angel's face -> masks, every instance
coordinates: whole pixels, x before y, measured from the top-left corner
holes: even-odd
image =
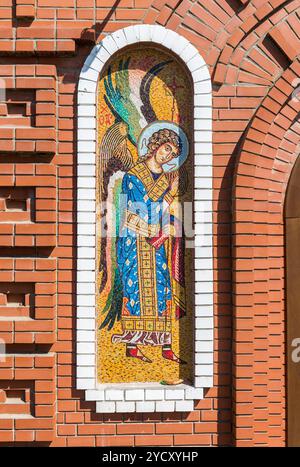
[[[155,157],[157,163],[161,165],[162,165],[169,162],[170,161],[174,158],[178,157],[179,153],[179,149],[174,145],[171,143],[165,143],[160,146],[156,152]]]

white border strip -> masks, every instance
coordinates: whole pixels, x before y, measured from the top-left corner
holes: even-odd
[[[86,400],[96,401],[96,411],[101,413],[128,412],[158,412],[191,411],[194,407],[193,401],[203,398],[203,389],[213,386],[213,258],[212,227],[212,111],[211,80],[207,66],[196,48],[187,40],[175,32],[158,25],[135,25],[116,31],[94,47],[87,59],[81,71],[78,87],[78,168],[77,191],[77,383],[77,389],[85,390]],[[191,74],[194,85],[194,136],[195,184],[194,199],[195,225],[195,323],[194,386],[181,385],[174,387],[164,387],[155,383],[143,383],[101,385],[97,382],[96,353],[97,344],[96,299],[96,161],[97,127],[96,123],[97,107],[97,83],[102,69],[114,53],[126,46],[141,42],[145,42],[159,44],[173,52],[185,63]]]

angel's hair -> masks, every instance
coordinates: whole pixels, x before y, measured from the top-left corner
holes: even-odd
[[[149,138],[147,146],[148,150],[147,154],[145,155],[145,159],[147,159],[153,155],[158,150],[160,146],[164,144],[169,143],[176,147],[178,149],[178,153],[176,157],[180,156],[182,149],[182,143],[181,139],[178,134],[174,131],[170,129],[165,128],[157,131],[153,133],[151,137]]]

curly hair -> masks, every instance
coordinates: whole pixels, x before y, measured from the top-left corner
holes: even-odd
[[[175,146],[178,150],[178,155],[175,157],[179,157],[182,150],[182,142],[180,138],[176,132],[170,129],[165,128],[153,133],[151,137],[149,138],[147,146],[148,150],[146,157],[147,158],[151,156],[158,150],[160,146],[164,144],[169,143]]]

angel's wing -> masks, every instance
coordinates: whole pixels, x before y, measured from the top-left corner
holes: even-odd
[[[120,60],[118,69],[115,74],[115,84],[113,83],[111,66],[108,69],[104,83],[106,94],[104,98],[106,103],[115,117],[116,122],[123,122],[127,124],[128,128],[128,137],[132,144],[136,146],[138,138],[142,129],[141,122],[151,123],[157,119],[156,115],[152,107],[150,99],[150,87],[153,80],[164,68],[167,64],[172,62],[172,60],[168,60],[157,64],[147,71],[141,82],[139,92],[139,103],[133,101],[129,81],[129,73],[128,69],[130,61],[130,57],[126,60]]]
[[[107,130],[102,140],[99,151],[98,175],[100,202],[108,201],[109,184],[115,174],[119,171],[122,175],[132,167],[133,163],[133,157],[127,146],[128,138],[128,127],[126,123],[122,122],[116,122]],[[107,250],[108,240],[107,236],[102,236],[100,240],[100,251],[99,272],[101,277],[100,288],[100,293],[102,292],[108,279],[107,264],[109,257]],[[99,221],[102,225],[107,215],[107,210],[102,210]],[[118,211],[118,199],[114,199],[116,214]],[[117,188],[110,186],[110,193]],[[120,189],[120,180],[118,186]]]
[[[107,195],[107,186],[111,175],[118,170],[126,171],[130,169],[133,164],[133,158],[131,153],[128,148],[127,142],[128,138],[128,125],[123,122],[116,122],[107,130],[102,140],[99,151],[99,175],[98,179],[100,183],[101,199],[106,199]]]
[[[179,179],[179,183],[177,196],[181,197],[185,194],[188,188],[188,174],[186,169],[183,164],[179,169],[173,172],[169,172],[165,174],[169,182],[170,185],[176,177]]]
[[[109,331],[113,326],[115,321],[120,319],[123,299],[122,286],[121,279],[117,265],[117,252],[115,239],[118,237],[123,212],[119,205],[119,199],[122,188],[122,181],[124,172],[118,171],[110,177],[108,189],[108,200],[111,211],[114,211],[113,215],[108,215],[105,220],[107,233],[106,237],[101,238],[100,263],[100,287],[99,291],[100,295],[100,302],[104,304],[101,314],[106,316],[100,326],[101,329],[108,326]]]

